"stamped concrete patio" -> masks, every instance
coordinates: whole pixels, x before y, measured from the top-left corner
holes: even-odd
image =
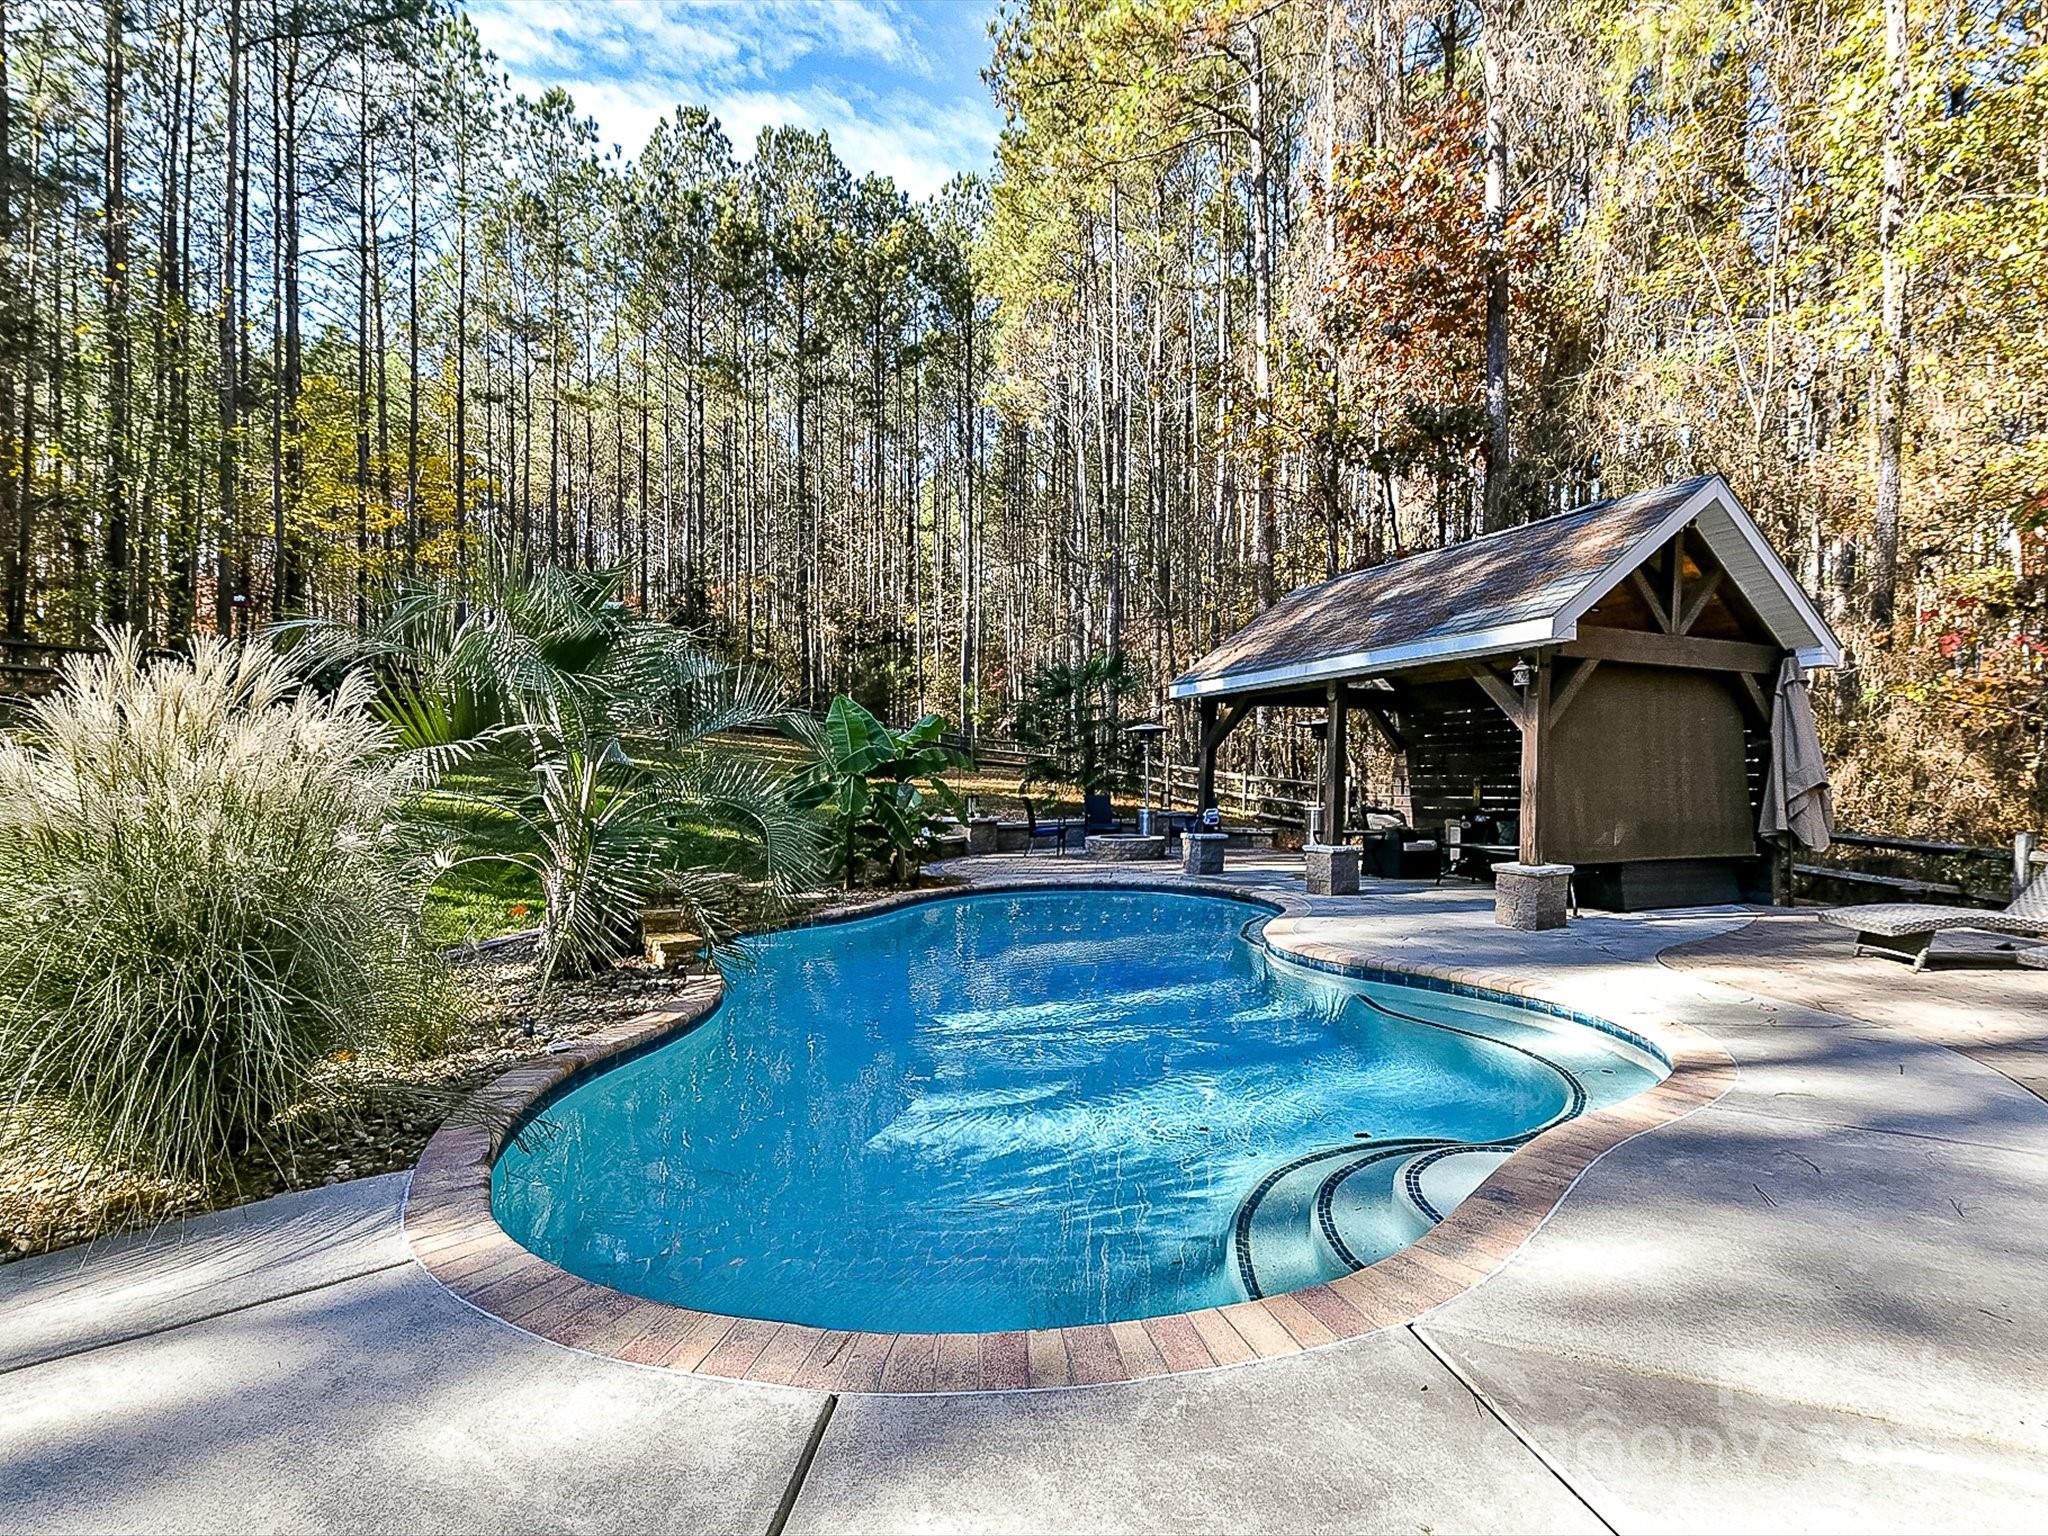
[[[14,1530],[592,1531],[2038,1529],[2048,1500],[2047,1343],[2035,1317],[2048,1258],[2048,1105],[2003,1073],[2048,1035],[2048,976],[2016,977],[1988,1004],[1947,1004],[1959,972],[1833,971],[1839,956],[1793,954],[1807,920],[1728,911],[1583,918],[1561,933],[1516,935],[1494,928],[1485,891],[1388,884],[1354,898],[1321,899],[1277,939],[1384,965],[1452,967],[1476,980],[1512,976],[1542,997],[1628,1025],[1690,1024],[1718,1040],[1740,1068],[1723,1098],[1605,1154],[1505,1269],[1412,1324],[1290,1357],[1210,1372],[1068,1391],[894,1399],[720,1382],[588,1356],[540,1340],[458,1303],[413,1262],[399,1230],[403,1175],[297,1195],[0,1270],[0,1528]],[[1044,855],[963,861],[969,878],[1086,879],[1087,865]],[[1233,883],[1299,890],[1299,864],[1280,858],[1230,865]],[[1961,1016],[1976,1017],[1999,1048],[1970,1055]],[[1916,994],[1948,1025],[1915,1028]]]

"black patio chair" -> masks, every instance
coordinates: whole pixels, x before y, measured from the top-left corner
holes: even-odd
[[[1084,835],[1101,834],[1114,834],[1123,830],[1123,824],[1116,819],[1110,795],[1100,793],[1089,793],[1084,795]]]
[[[1026,797],[1023,802],[1027,825],[1027,855],[1032,849],[1050,843],[1057,854],[1065,854],[1069,827],[1059,819],[1049,823],[1039,823],[1032,801]]]

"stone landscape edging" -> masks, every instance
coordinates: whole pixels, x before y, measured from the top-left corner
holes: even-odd
[[[568,1273],[517,1243],[491,1211],[491,1174],[497,1155],[518,1130],[571,1085],[671,1041],[712,1017],[723,997],[723,982],[712,976],[686,982],[672,1004],[594,1033],[501,1076],[480,1093],[472,1109],[434,1134],[413,1173],[404,1206],[404,1231],[413,1256],[442,1286],[468,1305],[530,1333],[588,1353],[711,1377],[833,1392],[915,1394],[1067,1388],[1133,1381],[1297,1354],[1414,1321],[1493,1275],[1522,1247],[1591,1164],[1616,1146],[1717,1100],[1735,1080],[1734,1062],[1706,1035],[1674,1021],[1617,1034],[1646,1042],[1669,1063],[1669,1076],[1641,1094],[1548,1129],[1512,1154],[1442,1221],[1409,1246],[1358,1271],[1304,1289],[1203,1310],[1113,1323],[985,1333],[867,1333],[711,1313],[631,1295]],[[1570,1011],[1525,979],[1450,965],[1372,960],[1284,932],[1261,940],[1274,954],[1354,976],[1389,973]],[[1150,890],[1225,897],[1291,920],[1315,915],[1306,897],[1176,876],[1154,880],[1088,879],[1065,888]],[[937,900],[1061,889],[1045,881],[993,882],[902,893],[800,920],[801,928],[858,920]]]

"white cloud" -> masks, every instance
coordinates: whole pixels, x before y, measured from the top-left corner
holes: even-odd
[[[676,93],[659,82],[643,80],[565,80],[560,82],[572,94],[579,114],[593,118],[598,126],[598,141],[606,149],[616,146],[628,157],[637,156],[656,124],[664,117],[673,115],[679,103]]]
[[[999,124],[991,105],[970,98],[942,103],[901,93],[855,101],[822,87],[799,92],[749,91],[721,94],[708,103],[740,154],[748,154],[763,128],[786,125],[827,133],[839,156],[857,176],[870,172],[891,177],[901,189],[918,198],[934,193],[957,172],[984,169]]]
[[[486,46],[496,53],[518,87],[533,94],[559,84],[599,126],[600,141],[636,156],[655,123],[680,104],[703,103],[720,119],[738,152],[747,154],[762,128],[783,123],[825,132],[854,173],[885,173],[914,196],[931,193],[958,171],[986,168],[1000,122],[973,74],[980,61],[960,54],[960,22],[984,14],[971,4],[910,13],[896,0],[618,0],[610,4],[572,4],[562,0],[471,0],[470,14]],[[946,33],[936,61],[916,35],[923,29]]]
[[[587,66],[595,57],[648,73],[726,84],[767,80],[809,57],[825,55],[847,60],[871,60],[899,69],[926,72],[930,62],[897,23],[894,0],[614,0],[609,4],[569,5],[560,0],[473,0],[468,11],[484,41],[515,73],[534,68]]]

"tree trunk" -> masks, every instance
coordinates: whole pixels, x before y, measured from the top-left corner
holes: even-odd
[[[299,610],[304,598],[304,577],[286,518],[304,491],[303,429],[300,415],[303,377],[303,344],[301,314],[301,216],[298,171],[299,146],[298,75],[300,56],[296,37],[286,43],[284,92],[280,105],[284,143],[282,178],[284,241],[282,272],[283,373],[281,383],[284,444],[283,498],[273,532],[278,566],[273,597],[273,616],[280,618]]]
[[[458,128],[456,147],[456,275],[453,422],[452,506],[458,579],[466,579],[468,563],[468,499],[467,378],[469,275],[469,180],[470,140],[467,128]],[[485,436],[488,451],[488,417]],[[485,392],[488,398],[489,386],[486,377]]]
[[[416,575],[422,531],[420,517],[420,437],[421,427],[419,274],[420,240],[419,191],[421,173],[418,134],[419,94],[415,74],[411,106],[408,112],[408,208],[407,343],[408,352],[406,478],[406,573],[409,580]]]
[[[1902,462],[1908,357],[1906,314],[1907,277],[1901,244],[1904,230],[1907,168],[1906,121],[1909,71],[1908,0],[1884,0],[1886,91],[1878,236],[1881,268],[1881,343],[1878,367],[1876,412],[1877,458],[1868,613],[1873,630],[1887,632],[1894,618],[1902,489]]]
[[[233,628],[233,580],[232,547],[237,521],[237,462],[239,349],[237,332],[239,259],[238,254],[241,102],[242,0],[228,0],[226,100],[224,137],[220,280],[217,322],[217,485],[220,517],[215,572],[215,616],[217,633],[227,636]]]
[[[1508,402],[1509,366],[1508,336],[1509,281],[1505,250],[1508,162],[1505,74],[1512,0],[1490,0],[1484,12],[1481,40],[1485,95],[1484,202],[1486,281],[1485,400],[1487,431],[1484,458],[1483,527],[1488,533],[1508,527],[1513,519],[1508,496],[1510,453]]]
[[[104,239],[108,353],[103,599],[102,612],[108,626],[124,625],[129,619],[129,517],[127,495],[130,364],[130,346],[127,328],[128,211],[125,202],[125,0],[107,0],[104,147],[105,202]]]
[[[30,320],[10,262],[5,269],[5,289],[0,291],[0,321],[6,328],[0,339],[0,458],[0,535],[6,538],[5,625],[7,639],[26,639],[27,583],[28,470],[25,453],[16,440],[30,350],[26,333]],[[10,18],[6,0],[0,0],[0,245],[12,246],[16,238],[13,189],[17,176],[13,145]]]
[[[370,379],[370,309],[371,265],[375,261],[371,224],[368,92],[368,55],[365,49],[359,59],[357,200],[358,234],[356,385],[354,405],[355,445],[355,622],[360,629],[368,624],[371,423],[369,413]]]
[[[1269,607],[1276,599],[1277,534],[1272,443],[1272,412],[1270,339],[1272,320],[1270,199],[1263,47],[1254,31],[1251,56],[1249,112],[1251,120],[1252,215],[1254,310],[1254,379],[1257,481],[1257,501],[1253,556],[1259,608]]]

